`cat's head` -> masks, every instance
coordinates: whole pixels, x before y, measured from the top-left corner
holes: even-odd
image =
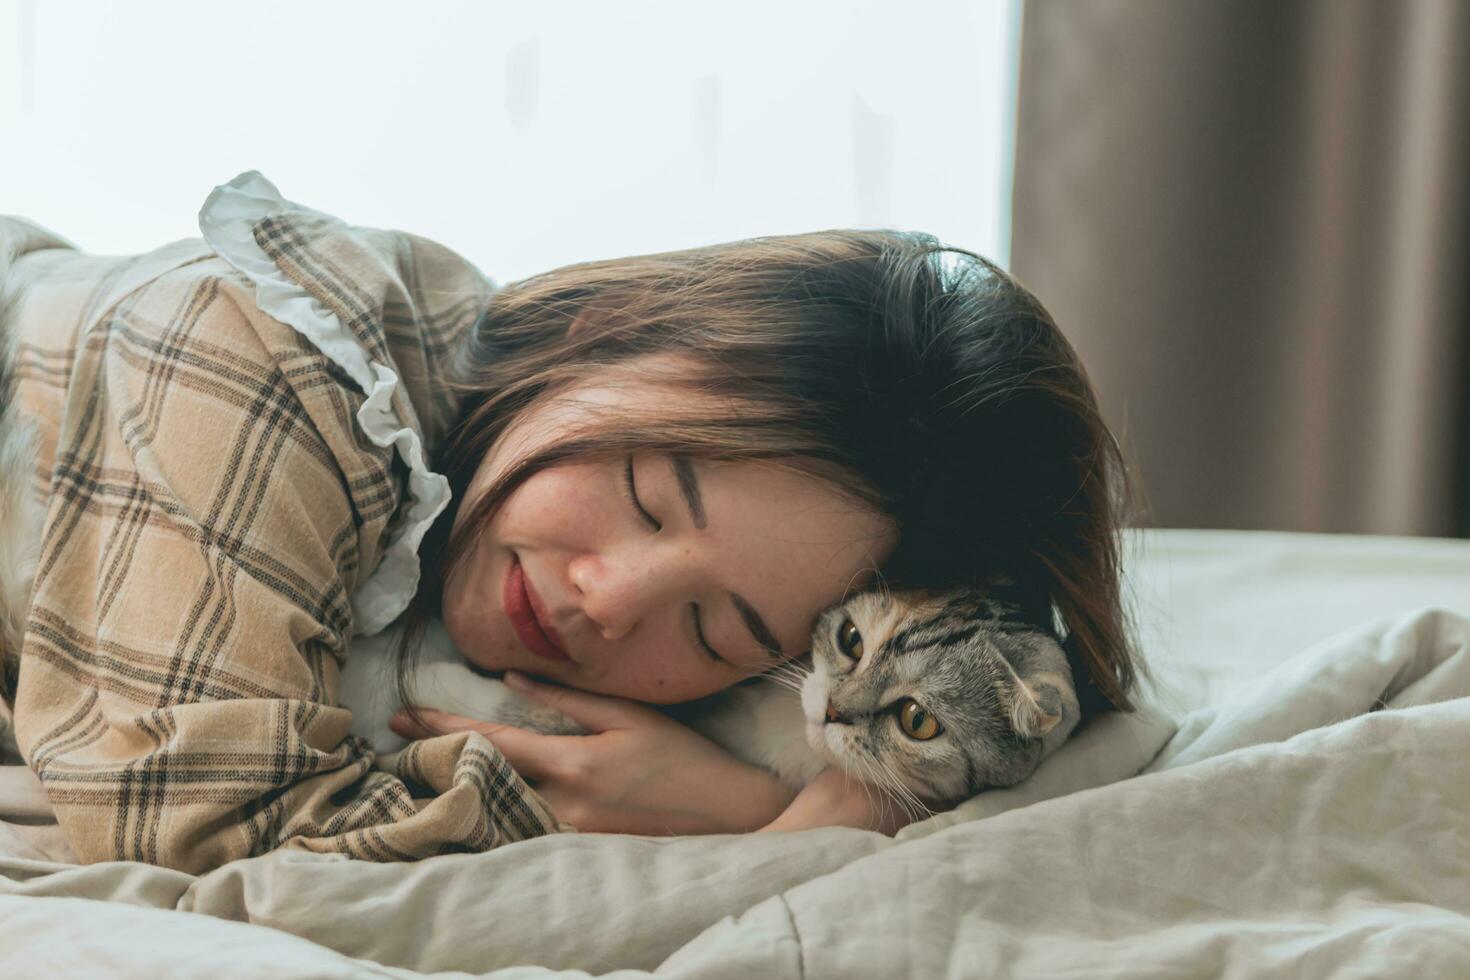
[[[812,670],[801,688],[807,738],[813,748],[855,778],[881,786],[887,773],[924,800],[944,802],[960,801],[985,788],[1012,785],[1027,777],[1072,730],[1081,716],[1064,650],[1049,632],[1013,619],[1014,609],[978,593],[870,593],[862,593],[823,613],[813,633]]]

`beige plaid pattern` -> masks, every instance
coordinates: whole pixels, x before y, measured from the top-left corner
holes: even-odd
[[[195,238],[136,257],[94,256],[62,246],[29,221],[0,217],[0,247],[18,251],[14,272],[23,286],[16,366],[19,403],[41,430],[35,489],[46,501],[42,548],[22,649],[5,654],[4,693],[22,755],[41,780],[71,846],[82,861],[133,860],[197,872],[284,846],[385,862],[484,849],[561,829],[549,808],[482,735],[467,732],[425,740],[382,759],[349,731],[350,713],[336,704],[337,681],[353,625],[349,594],[375,567],[401,515],[406,467],[361,434],[354,415],[366,396],[298,332],[258,310],[251,282]],[[253,237],[279,269],[330,309],[401,381],[394,407],[431,447],[454,409],[431,382],[494,288],[470,263],[432,242],[402,233],[330,225],[311,214],[283,213],[255,222]]]

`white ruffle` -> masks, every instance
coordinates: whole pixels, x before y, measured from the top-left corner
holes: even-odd
[[[351,594],[356,635],[369,635],[381,631],[405,609],[420,583],[420,564],[417,548],[433,521],[448,505],[451,495],[447,478],[428,469],[420,435],[400,419],[391,399],[400,378],[388,367],[372,359],[369,352],[334,313],[281,271],[257,244],[251,230],[260,219],[283,212],[309,213],[344,231],[350,228],[339,219],[285,200],[271,182],[253,169],[214,189],[199,212],[199,227],[205,239],[218,255],[249,278],[256,288],[256,303],[262,311],[299,331],[354,380],[367,397],[355,416],[364,433],[378,447],[393,445],[408,468],[410,502],[401,526],[383,552],[381,563]]]

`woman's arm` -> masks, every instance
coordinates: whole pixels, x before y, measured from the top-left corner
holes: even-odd
[[[888,794],[869,785],[850,779],[836,767],[826,770],[800,791],[785,810],[772,822],[760,828],[761,831],[794,831],[829,826],[844,826],[877,831],[890,836],[924,813],[907,810]]]
[[[637,702],[534,681],[516,672],[507,672],[504,682],[526,697],[572,718],[591,734],[583,735],[544,735],[507,725],[422,709],[419,713],[430,728],[419,728],[402,712],[390,724],[399,735],[418,739],[445,732],[477,732],[486,737],[553,808],[559,818],[580,831],[655,835],[737,833],[758,830],[777,817],[792,801],[794,792],[766,770],[740,761],[707,738],[662,713]]]
[[[852,780],[836,768],[829,768],[796,793],[766,770],[740,762],[708,739],[662,714],[636,702],[538,682],[512,670],[504,681],[522,695],[572,718],[593,734],[566,736],[544,735],[509,726],[420,708],[420,714],[429,728],[415,726],[404,712],[389,723],[399,735],[419,739],[446,732],[476,731],[488,738],[554,808],[560,818],[582,831],[657,835],[799,830],[827,826],[847,826],[893,834],[924,812],[905,808],[885,792]]]
[[[53,271],[28,285],[20,326],[40,349],[64,351],[65,371],[32,371],[22,378],[22,401],[43,418],[52,493],[15,696],[14,725],[23,756],[40,777],[68,842],[81,861],[136,860],[196,873],[285,846],[381,861],[417,859],[451,850],[476,851],[558,829],[556,816],[489,743],[471,732],[433,739],[384,763],[349,733],[350,712],[336,704],[336,677],[354,621],[349,599],[356,583],[377,565],[402,488],[390,447],[374,448],[354,429],[363,399],[310,343],[254,306],[252,289],[219,258],[204,258],[164,272],[136,291],[96,310],[98,290],[117,272],[107,259],[42,252]],[[300,254],[317,247],[303,235],[280,235]],[[371,262],[320,262],[330,269],[374,269]]]

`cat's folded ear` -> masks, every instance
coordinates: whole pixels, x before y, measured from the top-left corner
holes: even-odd
[[[1019,678],[1012,713],[1012,725],[1017,734],[1029,738],[1041,738],[1053,729],[1062,719],[1062,700],[1059,691],[1053,686],[1043,683],[1029,684]]]

